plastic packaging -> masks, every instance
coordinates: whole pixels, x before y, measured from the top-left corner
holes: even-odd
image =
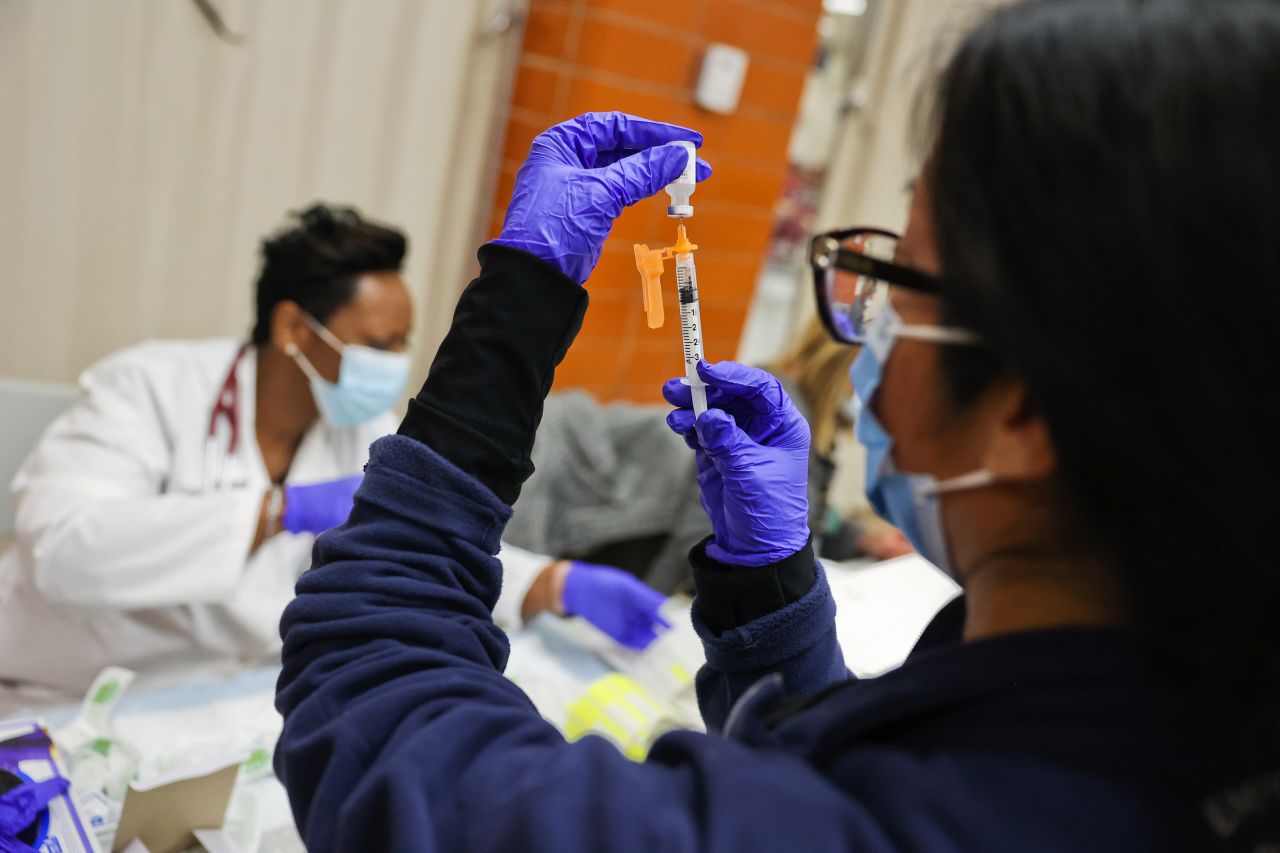
[[[140,759],[134,748],[116,737],[112,721],[116,705],[136,677],[132,671],[118,667],[108,667],[97,676],[82,701],[80,712],[72,722],[55,733],[55,740],[67,756],[75,801],[100,846],[109,850],[120,816],[120,810],[130,783],[137,777]]]
[[[0,782],[7,791],[24,784],[33,784],[68,778],[59,760],[58,751],[46,730],[37,723],[28,721],[0,722]],[[47,807],[40,810],[33,823],[18,834],[14,840],[42,852],[57,851],[64,853],[96,853],[99,849],[69,793],[64,793],[49,800]],[[4,849],[23,849],[10,847],[5,839],[0,845]]]

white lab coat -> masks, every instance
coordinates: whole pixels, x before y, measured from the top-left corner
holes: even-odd
[[[240,445],[230,454],[226,420],[210,441],[210,413],[240,344],[232,339],[144,343],[109,356],[82,374],[82,398],[52,424],[13,481],[17,542],[0,561],[0,680],[65,694],[83,691],[104,665],[135,668],[154,683],[221,673],[270,661],[279,651],[278,621],[299,576],[309,565],[313,535],[278,534],[250,554],[263,496],[271,485],[255,439],[256,352],[249,347],[237,368]],[[341,429],[319,422],[303,437],[285,483],[317,482],[362,472],[372,440],[396,430],[396,418],[389,413],[357,428]],[[519,623],[520,600],[546,559],[523,553],[512,557],[505,599],[498,608],[509,628]]]

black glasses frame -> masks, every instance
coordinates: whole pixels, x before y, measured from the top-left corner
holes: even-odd
[[[890,284],[929,294],[938,294],[941,288],[941,279],[921,271],[872,257],[860,251],[842,246],[843,241],[863,235],[901,239],[895,232],[873,227],[856,227],[818,234],[810,242],[810,263],[813,271],[816,302],[823,324],[833,339],[842,343],[857,345],[860,341],[852,340],[839,332],[827,297],[827,277],[831,270],[836,269],[881,280]]]

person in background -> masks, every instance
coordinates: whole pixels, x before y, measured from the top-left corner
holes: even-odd
[[[0,701],[9,706],[60,699],[83,690],[106,665],[129,666],[153,680],[219,673],[270,660],[279,651],[278,620],[309,560],[315,535],[345,521],[373,440],[394,430],[408,375],[412,303],[401,269],[408,245],[401,231],[365,219],[354,209],[317,204],[264,242],[256,295],[256,320],[248,340],[149,341],[104,358],[81,376],[82,397],[49,428],[13,481],[18,541],[0,560]],[[510,628],[543,610],[584,616],[629,645],[643,646],[664,623],[656,611],[664,597],[612,567],[563,563],[511,549],[508,593],[497,615]]]
[[[0,675],[21,697],[82,691],[104,665],[124,665],[154,679],[219,673],[266,660],[279,651],[275,625],[309,559],[315,535],[346,520],[371,441],[395,429],[391,407],[401,400],[410,366],[411,298],[400,270],[407,249],[404,235],[348,209],[318,204],[298,214],[288,227],[264,241],[256,294],[256,318],[249,338],[147,341],[102,358],[80,377],[82,397],[50,426],[13,481],[17,542],[0,563],[0,641],[8,651],[0,662]]]
[[[498,240],[481,248],[479,277],[464,291],[450,331],[396,435],[377,441],[349,523],[323,536],[281,624],[285,647],[276,703],[285,720],[274,758],[308,850],[487,851],[1264,851],[1280,846],[1280,591],[1273,530],[1280,511],[1280,409],[1272,398],[1280,352],[1280,112],[1280,5],[1272,0],[1033,0],[996,6],[957,44],[935,88],[924,155],[902,236],[868,225],[817,236],[810,247],[821,311],[834,338],[862,347],[851,371],[872,504],[964,589],[929,624],[902,666],[872,679],[850,675],[836,639],[834,601],[808,532],[809,427],[774,376],[735,362],[698,365],[710,408],[695,419],[688,385],[668,381],[669,423],[692,448],[713,534],[691,553],[697,593],[692,618],[707,655],[696,681],[706,732],[668,731],[638,764],[597,736],[568,742],[501,673],[509,647],[486,613],[502,577],[493,553],[525,479],[543,397],[588,308],[587,282],[614,218],[673,179],[687,162],[674,140],[701,141],[696,132],[620,115],[588,115],[557,125],[533,141]]]
[[[666,424],[667,407],[626,403],[601,403],[583,392],[569,391],[551,395],[546,401],[532,458],[536,470],[525,485],[504,535],[505,541],[537,552],[567,554],[622,567],[662,592],[689,591],[692,581],[687,553],[712,531],[699,494],[695,466]],[[884,560],[913,551],[901,533],[878,520],[866,525],[850,522],[829,507],[828,496],[836,472],[833,453],[839,434],[850,431],[848,369],[857,351],[832,342],[817,319],[806,327],[779,359],[767,366],[791,393],[814,432],[809,478],[810,524],[820,554],[831,559],[866,558]]]

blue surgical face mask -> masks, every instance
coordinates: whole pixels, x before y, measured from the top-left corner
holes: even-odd
[[[317,408],[325,421],[334,427],[349,428],[366,422],[391,408],[402,396],[409,376],[410,360],[408,353],[392,353],[365,346],[343,343],[319,322],[307,315],[307,322],[326,343],[340,354],[339,378],[336,383],[325,380],[296,346],[291,344],[286,350],[308,377]]]
[[[952,577],[956,577],[945,535],[939,496],[946,492],[985,486],[995,481],[992,472],[980,470],[942,481],[929,474],[900,472],[892,461],[893,440],[869,408],[896,340],[903,337],[943,344],[973,344],[977,337],[964,330],[944,327],[903,324],[890,302],[886,302],[881,311],[867,326],[867,337],[849,372],[854,390],[855,435],[867,451],[865,493],[876,513],[901,531],[921,555]]]

